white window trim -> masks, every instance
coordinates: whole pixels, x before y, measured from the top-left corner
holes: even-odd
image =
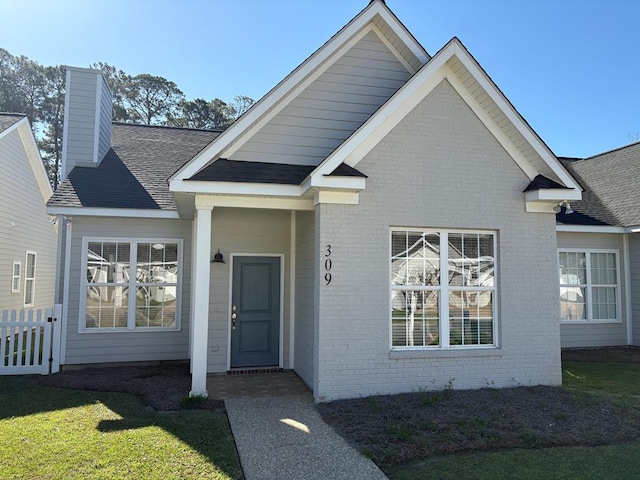
[[[21,290],[20,291],[22,272],[22,261],[12,261],[11,280],[11,294],[19,294]],[[15,275],[15,267],[18,266],[18,275]],[[14,285],[17,285],[17,288],[14,288]]]
[[[35,301],[37,270],[37,252],[28,250],[27,249],[25,257],[24,280],[24,285],[23,296],[27,294],[27,282],[32,281],[33,283],[31,291],[32,301],[29,303],[26,302],[26,298],[23,297],[23,304],[24,308],[32,307],[35,305]],[[29,255],[34,255],[34,268],[33,277],[28,277],[28,261]]]
[[[473,234],[487,234],[492,235],[494,256],[494,284],[490,289],[493,293],[492,316],[493,337],[494,343],[489,345],[450,345],[449,302],[439,301],[439,325],[440,345],[434,346],[393,346],[392,320],[393,310],[389,295],[389,344],[390,352],[428,352],[452,352],[466,350],[495,350],[499,348],[498,325],[498,276],[499,271],[497,242],[498,232],[493,230],[453,229],[446,229],[411,227],[391,227],[389,235],[389,249],[388,258],[392,259],[392,232],[405,232],[410,231],[439,234],[441,252],[448,252],[448,234],[452,233]],[[440,255],[440,271],[448,272],[448,255]],[[416,286],[411,290],[436,290],[442,293],[442,284],[435,286],[424,287]],[[392,274],[391,262],[389,262],[389,271],[387,277],[389,284],[389,293],[395,288],[390,284]],[[455,286],[454,290],[462,290],[475,291],[477,287],[467,287]],[[445,291],[449,292],[449,285],[446,285]],[[396,290],[403,290],[399,286]]]
[[[183,239],[178,238],[150,237],[139,238],[133,237],[82,237],[82,259],[80,289],[80,306],[78,326],[78,333],[95,333],[102,334],[132,332],[173,332],[181,330],[182,277],[183,273]],[[88,244],[91,242],[114,243],[127,243],[131,245],[141,243],[176,243],[178,247],[177,257],[178,262],[176,292],[176,319],[174,327],[136,327],[135,322],[134,308],[135,296],[129,296],[128,320],[127,327],[102,327],[86,328],[86,291],[89,282],[86,277]],[[137,249],[131,247],[130,264],[137,263]],[[131,275],[129,281],[129,288],[135,289],[136,280],[135,275]]]
[[[575,320],[563,319],[560,315],[560,324],[565,325],[607,324],[619,324],[623,322],[622,310],[621,289],[622,291],[620,264],[620,255],[618,249],[601,249],[579,248],[558,248],[556,257],[557,263],[558,280],[559,280],[560,264],[559,257],[561,253],[584,253],[586,260],[587,283],[586,284],[588,301],[584,304],[587,311],[587,319]],[[615,254],[616,273],[616,307],[617,319],[593,319],[592,303],[592,289],[594,285],[591,281],[591,253],[611,253]],[[611,285],[604,285],[610,287]]]

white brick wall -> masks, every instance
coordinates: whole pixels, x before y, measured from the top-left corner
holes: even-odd
[[[560,342],[558,320],[558,284],[555,255],[556,248],[554,215],[525,213],[522,191],[529,181],[447,82],[439,86],[357,165],[368,177],[366,190],[360,194],[359,206],[320,204],[315,212],[318,237],[316,256],[319,277],[324,275],[323,246],[332,244],[332,283],[327,287],[320,281],[318,295],[318,346],[316,400],[321,401],[365,395],[443,388],[451,382],[454,389],[561,383]],[[389,314],[390,226],[495,230],[498,238],[498,319],[500,348],[479,352],[421,352],[401,358],[391,358],[389,350]]]

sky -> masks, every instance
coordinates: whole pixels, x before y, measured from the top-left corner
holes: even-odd
[[[44,65],[70,65],[84,67],[99,61],[107,62],[130,74],[147,73],[173,80],[188,98],[219,98],[229,103],[237,94],[259,99],[362,10],[370,0],[0,0],[0,46],[14,55],[23,55]],[[557,156],[587,157],[640,140],[640,0],[387,0],[387,5],[432,56],[454,36],[458,37],[524,118]]]

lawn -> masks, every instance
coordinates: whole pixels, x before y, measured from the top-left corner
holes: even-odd
[[[241,471],[225,413],[219,409],[197,410],[180,410],[173,412],[158,412],[142,404],[138,398],[128,394],[71,390],[42,386],[28,377],[0,377],[0,478],[23,479],[230,479],[241,478]]]

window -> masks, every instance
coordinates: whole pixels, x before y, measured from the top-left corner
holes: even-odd
[[[160,329],[178,329],[179,293],[178,280],[182,245],[181,240],[130,241],[126,240],[102,240],[84,239],[86,277],[83,282],[83,293],[84,327],[85,331],[105,329],[109,330]]]
[[[620,307],[617,251],[603,250],[564,250],[559,252],[560,299],[561,309],[561,320],[566,321],[620,321],[619,311]]]
[[[22,267],[21,261],[13,261],[12,270],[11,293],[20,293],[21,265]]]
[[[37,253],[33,252],[27,251],[26,255],[24,300],[24,306],[29,307],[34,305],[35,293],[36,265],[36,257]]]
[[[392,348],[448,348],[488,346],[496,346],[495,283],[495,233],[489,232],[442,231],[392,229],[391,236],[391,323]],[[440,272],[447,272],[443,279]]]

